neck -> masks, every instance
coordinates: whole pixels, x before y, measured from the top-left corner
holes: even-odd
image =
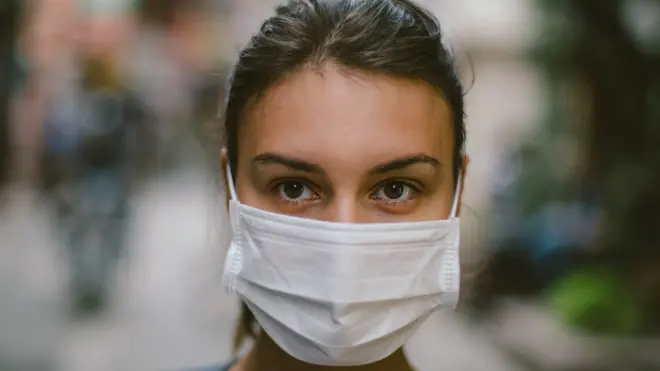
[[[370,364],[358,366],[348,366],[340,367],[313,365],[296,359],[281,349],[266,333],[262,331],[249,354],[239,363],[235,369],[237,371],[348,371],[412,371],[412,368],[408,362],[402,349],[397,350],[396,352],[382,360]]]

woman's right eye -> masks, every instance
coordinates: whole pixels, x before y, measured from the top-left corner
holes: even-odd
[[[278,184],[275,188],[278,194],[279,198],[286,202],[292,203],[296,203],[314,200],[319,197],[308,185],[301,181],[285,181]]]

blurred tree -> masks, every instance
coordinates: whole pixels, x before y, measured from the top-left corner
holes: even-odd
[[[544,71],[550,99],[546,116],[534,136],[517,151],[516,156],[521,165],[517,182],[496,197],[501,203],[513,203],[516,212],[503,222],[509,231],[493,243],[501,247],[516,246],[515,252],[496,253],[493,264],[487,269],[478,286],[477,303],[488,303],[494,296],[539,293],[574,270],[595,265],[617,276],[636,300],[641,302],[648,316],[645,331],[660,330],[660,235],[660,147],[660,56],[660,0],[537,0],[544,23],[538,44],[531,52],[531,57]],[[512,256],[532,267],[520,270],[527,275],[502,286],[500,277],[515,274],[497,268],[511,265],[502,263]],[[592,305],[593,313],[586,312],[582,319],[587,326],[609,300],[601,299],[605,302]],[[582,285],[599,280],[579,280]],[[530,282],[536,282],[535,290],[529,289]]]
[[[565,82],[577,88],[580,95],[566,94],[579,102],[565,100],[555,107],[558,112],[569,113],[565,119],[552,122],[555,126],[568,124],[582,133],[584,161],[583,172],[573,174],[582,197],[597,198],[602,217],[596,238],[591,244],[589,258],[592,264],[604,267],[615,273],[644,306],[649,317],[645,326],[647,331],[657,331],[660,317],[660,277],[658,273],[660,240],[657,228],[660,224],[660,149],[656,147],[660,139],[660,111],[657,104],[660,93],[660,28],[660,0],[625,1],[621,0],[593,1],[554,1],[542,0],[542,6],[552,14],[564,14],[564,33],[568,33],[568,42],[544,49],[539,60],[547,69],[553,91],[561,91],[558,85]],[[639,23],[644,12],[655,18],[655,29],[639,29]],[[546,51],[554,51],[554,56]],[[564,128],[570,136],[571,131]]]

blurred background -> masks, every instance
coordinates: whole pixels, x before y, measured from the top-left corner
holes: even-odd
[[[228,70],[238,51],[276,4],[276,0],[1,0],[0,15],[0,370],[42,371],[167,370],[221,363],[231,357],[233,333],[239,307],[235,298],[223,293],[220,279],[227,238],[222,186],[218,181],[219,126],[215,121]],[[420,371],[443,370],[660,370],[660,148],[660,0],[424,0],[442,22],[448,43],[453,47],[467,87],[468,152],[472,160],[467,179],[463,213],[464,304],[460,314],[441,313],[431,318],[407,346],[412,360]]]

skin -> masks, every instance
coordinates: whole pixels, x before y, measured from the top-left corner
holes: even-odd
[[[242,203],[268,211],[326,221],[360,223],[442,220],[449,216],[454,196],[452,161],[454,150],[453,131],[450,108],[435,89],[425,83],[343,69],[330,64],[319,69],[299,71],[268,90],[261,98],[249,107],[239,132],[236,191]],[[395,371],[412,370],[402,349],[381,361],[369,365],[349,367],[328,367],[312,365],[296,360],[281,349],[262,331],[251,352],[234,367],[231,371],[390,370]]]

